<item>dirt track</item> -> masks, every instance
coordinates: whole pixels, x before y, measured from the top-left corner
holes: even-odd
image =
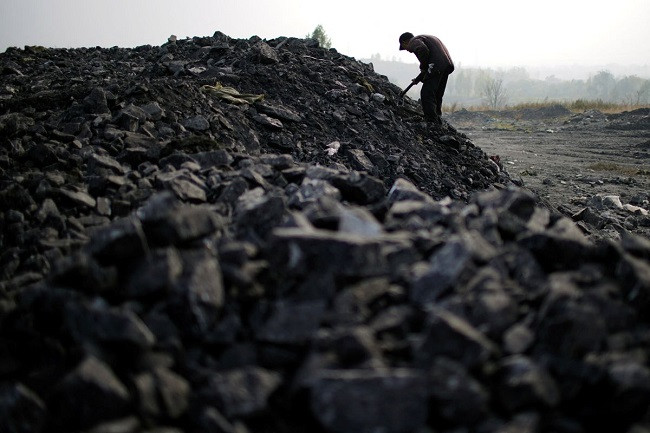
[[[551,118],[525,119],[511,113],[498,117],[492,114],[464,112],[450,115],[448,119],[459,131],[464,133],[490,156],[498,155],[504,170],[564,213],[573,213],[585,206],[594,195],[615,195],[620,197],[622,203],[641,207],[647,210],[650,197],[650,129],[646,112],[639,111],[609,117],[596,112],[570,116],[564,115]],[[642,227],[640,232],[647,235],[648,230]]]

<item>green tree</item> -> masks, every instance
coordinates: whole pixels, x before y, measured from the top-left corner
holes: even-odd
[[[320,46],[327,49],[331,48],[331,39],[327,35],[322,25],[318,24],[312,33],[305,36],[308,38],[314,39],[318,41]]]

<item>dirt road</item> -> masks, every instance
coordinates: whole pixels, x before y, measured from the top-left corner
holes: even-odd
[[[609,118],[603,115],[564,115],[552,118],[534,119],[524,119],[511,113],[502,117],[495,117],[481,113],[472,116],[465,112],[460,115],[450,115],[448,119],[459,131],[465,133],[475,145],[480,146],[489,156],[498,155],[504,170],[514,179],[521,180],[524,185],[567,214],[572,214],[594,201],[593,196],[619,195],[622,204],[629,204],[650,210],[650,124],[647,113],[642,112],[627,116],[621,115]],[[641,227],[640,233],[648,233],[647,228]]]

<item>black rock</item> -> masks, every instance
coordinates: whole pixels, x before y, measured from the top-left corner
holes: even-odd
[[[304,276],[316,269],[322,274],[331,273],[335,275],[365,277],[382,275],[386,273],[386,258],[383,254],[381,240],[364,238],[343,233],[334,233],[322,230],[307,231],[287,228],[289,229],[275,229],[270,240],[270,249],[273,253],[271,266],[281,275]]]
[[[89,171],[93,172],[92,171],[98,168],[106,168],[111,170],[118,174],[123,174],[127,171],[121,166],[121,164],[113,158],[107,155],[92,154],[89,159],[88,163]]]
[[[226,419],[218,410],[213,407],[206,407],[194,420],[195,424],[203,431],[226,433],[234,433],[237,431],[235,426]]]
[[[611,416],[621,421],[626,420],[632,421],[637,419],[647,413],[647,409],[650,402],[650,370],[645,366],[633,360],[623,359],[614,363],[608,367],[608,378],[612,385],[614,395],[611,401],[611,405],[608,409]]]
[[[488,410],[489,394],[482,384],[475,379],[469,374],[464,366],[445,357],[436,358],[430,368],[426,379],[430,395],[432,400],[431,407],[436,420],[436,424],[465,426],[475,424],[484,417]]]
[[[469,369],[478,368],[490,358],[498,355],[498,347],[464,319],[450,312],[435,307],[429,312],[427,326],[422,342],[414,348],[418,365],[424,368],[430,368],[431,363],[439,356],[447,357],[462,364]]]
[[[526,234],[520,237],[519,242],[524,247],[532,252],[540,263],[548,269],[554,269],[559,268],[570,269],[576,267],[580,262],[576,259],[579,257],[589,258],[593,253],[593,246],[577,227],[567,218],[562,218],[546,231]]]
[[[112,348],[122,350],[146,350],[152,348],[155,342],[155,337],[147,327],[136,314],[128,310],[110,308],[104,305],[90,305],[70,303],[66,308],[65,314],[66,326],[73,338],[83,344],[92,343],[105,344]]]
[[[430,258],[428,267],[414,274],[410,295],[413,302],[424,305],[432,302],[448,293],[450,289],[465,284],[471,275],[475,273],[477,262],[487,262],[496,252],[493,247],[476,232],[465,232],[458,236],[453,236],[439,249],[434,252]]]
[[[197,115],[189,118],[184,121],[184,126],[191,131],[200,132],[208,130],[210,127],[210,123],[205,117],[201,115]]]
[[[85,111],[90,114],[111,114],[110,110],[108,106],[107,96],[105,90],[98,87],[93,88],[88,96],[84,98],[83,103]]]
[[[283,301],[272,304],[269,317],[260,327],[256,334],[256,338],[260,341],[277,344],[292,345],[304,345],[308,343],[319,328],[325,311],[326,305],[324,301],[317,301],[296,303]]]
[[[403,302],[406,296],[404,290],[401,286],[391,285],[390,280],[387,278],[368,278],[358,283],[345,288],[338,293],[334,301],[334,304],[331,310],[331,320],[338,325],[355,325],[365,323],[386,306]]]
[[[569,357],[580,357],[590,352],[598,352],[603,346],[607,332],[603,316],[596,305],[587,301],[577,293],[570,291],[566,291],[562,285],[567,286],[566,282],[561,282],[558,291],[550,294],[541,309],[537,332],[537,343],[547,351]],[[587,333],[583,330],[588,329],[591,331]]]
[[[147,243],[141,222],[134,218],[124,218],[113,222],[110,226],[98,229],[93,235],[89,247],[91,254],[101,262],[110,263],[117,263],[126,261],[143,255],[147,248]]]
[[[183,267],[181,257],[175,249],[171,248],[153,251],[150,255],[142,258],[130,275],[124,287],[125,294],[136,298],[145,297],[155,294],[167,293],[174,287],[183,271]]]
[[[636,258],[630,255],[624,255],[619,262],[617,266],[617,275],[624,283],[625,296],[639,311],[645,314],[650,306],[650,264],[645,260]]]
[[[31,127],[35,125],[34,119],[21,113],[8,113],[0,116],[0,136],[9,137],[20,133],[26,131]]]
[[[353,172],[346,176],[338,176],[332,179],[332,184],[341,191],[343,198],[353,203],[364,205],[377,202],[385,197],[386,191],[384,183],[380,180],[372,176],[356,172]]]
[[[427,389],[426,382],[418,372],[404,369],[396,369],[384,371],[361,370],[323,371],[312,386],[311,409],[314,416],[327,432],[374,432],[380,430],[398,433],[415,431],[424,426],[427,418]]]
[[[207,188],[204,181],[186,168],[182,168],[178,170],[165,172],[159,172],[156,176],[156,182],[162,187],[174,192],[177,198],[185,202],[201,203],[207,201],[207,196],[206,192]]]
[[[167,209],[163,209],[163,216],[156,215],[152,216],[144,215],[144,219],[142,224],[142,228],[150,245],[162,246],[173,245],[180,245],[185,244],[209,235],[222,228],[224,221],[218,214],[205,207],[184,206],[172,212]]]
[[[11,209],[22,210],[31,206],[34,202],[28,190],[16,183],[11,183],[0,191],[0,208],[5,209]]]
[[[233,163],[233,158],[227,151],[223,150],[213,150],[215,151],[198,152],[200,153],[191,154],[191,156],[202,168],[206,169],[211,167],[228,166]]]
[[[45,403],[32,391],[20,383],[15,384],[5,384],[0,387],[0,430],[4,432],[40,432],[45,424],[46,410]]]
[[[158,368],[150,372],[144,373],[136,377],[134,381],[137,390],[139,411],[142,417],[153,421],[158,420],[173,420],[178,418],[184,414],[189,408],[190,391],[190,385],[185,379],[166,369],[162,368]]]
[[[223,280],[219,263],[215,258],[203,251],[189,251],[184,254],[183,261],[183,273],[174,286],[168,309],[178,328],[189,335],[205,338],[208,331],[213,328],[218,321],[219,315],[224,303],[224,295]]]
[[[554,380],[546,370],[527,357],[519,355],[515,355],[504,359],[499,363],[497,373],[497,394],[501,405],[511,412],[515,413],[525,410],[551,408],[557,405],[560,400],[559,390]]]
[[[279,195],[265,195],[261,188],[257,188],[239,196],[235,210],[236,225],[238,233],[243,239],[250,239],[253,243],[258,243],[268,237],[274,227],[278,225],[282,220],[287,210],[285,201],[283,197]]]
[[[84,429],[104,421],[117,419],[128,414],[131,397],[125,385],[119,380],[108,366],[94,357],[87,357],[57,385],[48,401],[49,416],[53,423],[65,429]]]
[[[403,178],[399,178],[394,183],[388,193],[388,197],[391,202],[395,202],[411,200],[416,201],[429,201],[431,200],[430,196],[419,190],[414,184]]]
[[[86,209],[94,209],[96,205],[96,199],[84,191],[80,190],[73,190],[65,188],[59,188],[57,189],[53,189],[53,192],[57,193],[64,201],[64,203],[68,204],[69,206],[78,207]]]
[[[73,288],[85,293],[101,293],[116,288],[118,280],[118,273],[116,268],[102,266],[89,254],[78,252],[79,253],[64,257],[55,262],[52,271],[49,276],[49,280],[53,285],[58,286]]]
[[[221,372],[211,376],[199,391],[202,401],[218,409],[229,418],[244,418],[258,415],[269,409],[268,404],[269,397],[279,386],[281,379],[279,375],[264,369],[255,367],[248,367]]]

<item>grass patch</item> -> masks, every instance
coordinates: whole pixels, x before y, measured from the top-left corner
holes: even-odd
[[[641,105],[607,102],[600,100],[587,100],[579,99],[572,101],[550,101],[546,100],[541,102],[524,102],[506,106],[496,111],[518,110],[527,109],[540,109],[560,105],[575,113],[581,113],[588,110],[597,110],[603,113],[612,114],[643,108],[650,108],[646,103]],[[461,107],[454,103],[444,111],[453,112],[465,107],[468,111],[495,111],[494,109],[485,105]]]
[[[508,122],[498,121],[489,124],[489,129],[499,130],[504,131],[513,131],[517,130],[516,126],[512,123]]]
[[[635,176],[639,175],[646,176],[650,176],[650,170],[645,168],[641,168],[630,167],[610,162],[598,162],[590,165],[586,167],[595,171],[602,171],[611,172],[622,175],[629,176]]]
[[[635,105],[607,102],[600,100],[580,100],[573,101],[565,105],[570,110],[576,112],[583,112],[589,110],[597,110],[604,113],[619,113],[625,111],[630,111],[639,108],[643,108],[643,105]]]

